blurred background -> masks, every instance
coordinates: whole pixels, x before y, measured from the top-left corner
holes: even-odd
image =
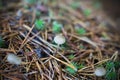
[[[113,26],[118,28],[120,24],[120,8],[119,10],[120,6],[120,0],[58,0],[59,2],[63,1],[64,2],[68,2],[69,3],[74,1],[75,2],[81,2],[84,7],[86,7],[90,8],[91,7],[98,10],[99,12],[102,11],[105,13],[101,15],[106,15],[108,19],[109,18],[113,20],[111,22],[112,26]],[[5,10],[3,9],[8,8],[11,12],[11,10],[15,9],[15,7],[13,7],[21,2],[24,2],[22,4],[29,2],[36,1],[34,0],[0,0],[0,12],[4,12]],[[49,1],[49,2],[54,0],[39,0],[45,2],[45,1]],[[94,13],[98,13],[96,12],[98,11],[94,12]],[[76,4],[75,4],[76,6],[78,5]]]

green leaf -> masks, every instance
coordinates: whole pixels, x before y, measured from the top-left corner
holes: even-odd
[[[75,74],[77,72],[75,70],[69,67],[67,67],[66,70],[67,71],[71,74]]]
[[[120,61],[116,61],[114,62],[115,66],[116,69],[120,68]]]
[[[87,31],[83,28],[80,28],[76,29],[76,32],[81,35],[84,35],[86,32]]]
[[[91,10],[89,9],[85,9],[83,12],[85,16],[89,16],[91,14]]]
[[[77,71],[73,69],[72,68],[67,66],[66,69],[66,71],[70,72],[69,73],[74,75],[74,73],[75,75]],[[78,66],[76,62],[72,62],[72,64],[77,70],[77,66]]]
[[[113,71],[114,72],[110,72],[105,75],[107,75],[106,78],[108,80],[116,80],[117,76],[117,73]]]
[[[106,79],[107,80],[116,80],[118,75],[117,72],[117,70],[120,66],[120,62],[114,61],[110,61],[106,62],[105,66],[106,64],[106,68],[107,72],[105,77]]]
[[[24,0],[25,2],[25,3],[29,4],[33,4],[37,3],[37,0]]]
[[[82,65],[84,64],[79,64],[78,67],[78,69],[80,69],[86,66]]]
[[[84,67],[86,67],[82,64],[78,64],[77,62],[72,62],[72,64],[76,69],[80,69]],[[67,66],[66,69],[66,71],[70,72],[69,73],[74,75],[74,73],[75,75],[77,71]]]
[[[114,68],[114,62],[112,61],[108,61],[106,64],[106,69],[107,69],[111,70],[109,69]]]
[[[58,33],[61,31],[62,24],[59,23],[55,21],[53,23],[52,30],[53,32]]]
[[[35,27],[39,30],[44,30],[45,28],[45,22],[42,20],[36,20],[35,23]]]
[[[74,9],[79,8],[80,7],[80,3],[78,2],[74,2],[71,4],[69,5]]]
[[[70,47],[67,43],[66,41],[65,43],[60,46],[62,49],[67,50],[65,49],[70,49]]]

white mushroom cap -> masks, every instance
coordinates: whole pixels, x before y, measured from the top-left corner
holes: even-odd
[[[58,36],[57,34],[54,38],[54,42],[59,45],[64,44],[66,40],[65,41],[65,37],[60,34]]]
[[[18,65],[21,64],[22,61],[20,57],[19,57],[14,54],[11,54],[11,53],[7,55],[7,60],[9,63]]]
[[[105,75],[106,73],[106,69],[103,67],[97,67],[94,73],[96,76],[100,77]]]

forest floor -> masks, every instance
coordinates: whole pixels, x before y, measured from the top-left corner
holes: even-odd
[[[114,26],[115,24],[105,13],[102,9],[100,1],[78,0],[37,0],[23,0],[20,2],[7,2],[5,6],[0,5],[0,63],[0,80],[120,80],[120,53],[119,55],[120,46],[119,35],[112,34],[108,29],[110,25]],[[16,56],[15,59],[8,59],[10,53]],[[17,63],[19,58],[22,61],[19,63]],[[97,69],[99,71],[96,73]]]

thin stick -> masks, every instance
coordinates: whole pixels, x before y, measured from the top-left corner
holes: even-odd
[[[68,66],[77,71],[76,67],[71,64],[69,64],[55,57],[50,54],[45,50],[44,50],[46,53],[47,54],[51,57],[64,64]]]
[[[34,24],[31,29],[30,27],[30,29],[28,33],[22,43],[18,51],[20,51],[24,46],[24,44],[27,39],[32,31],[33,27],[34,29]],[[25,27],[29,27],[27,25],[23,25]]]

